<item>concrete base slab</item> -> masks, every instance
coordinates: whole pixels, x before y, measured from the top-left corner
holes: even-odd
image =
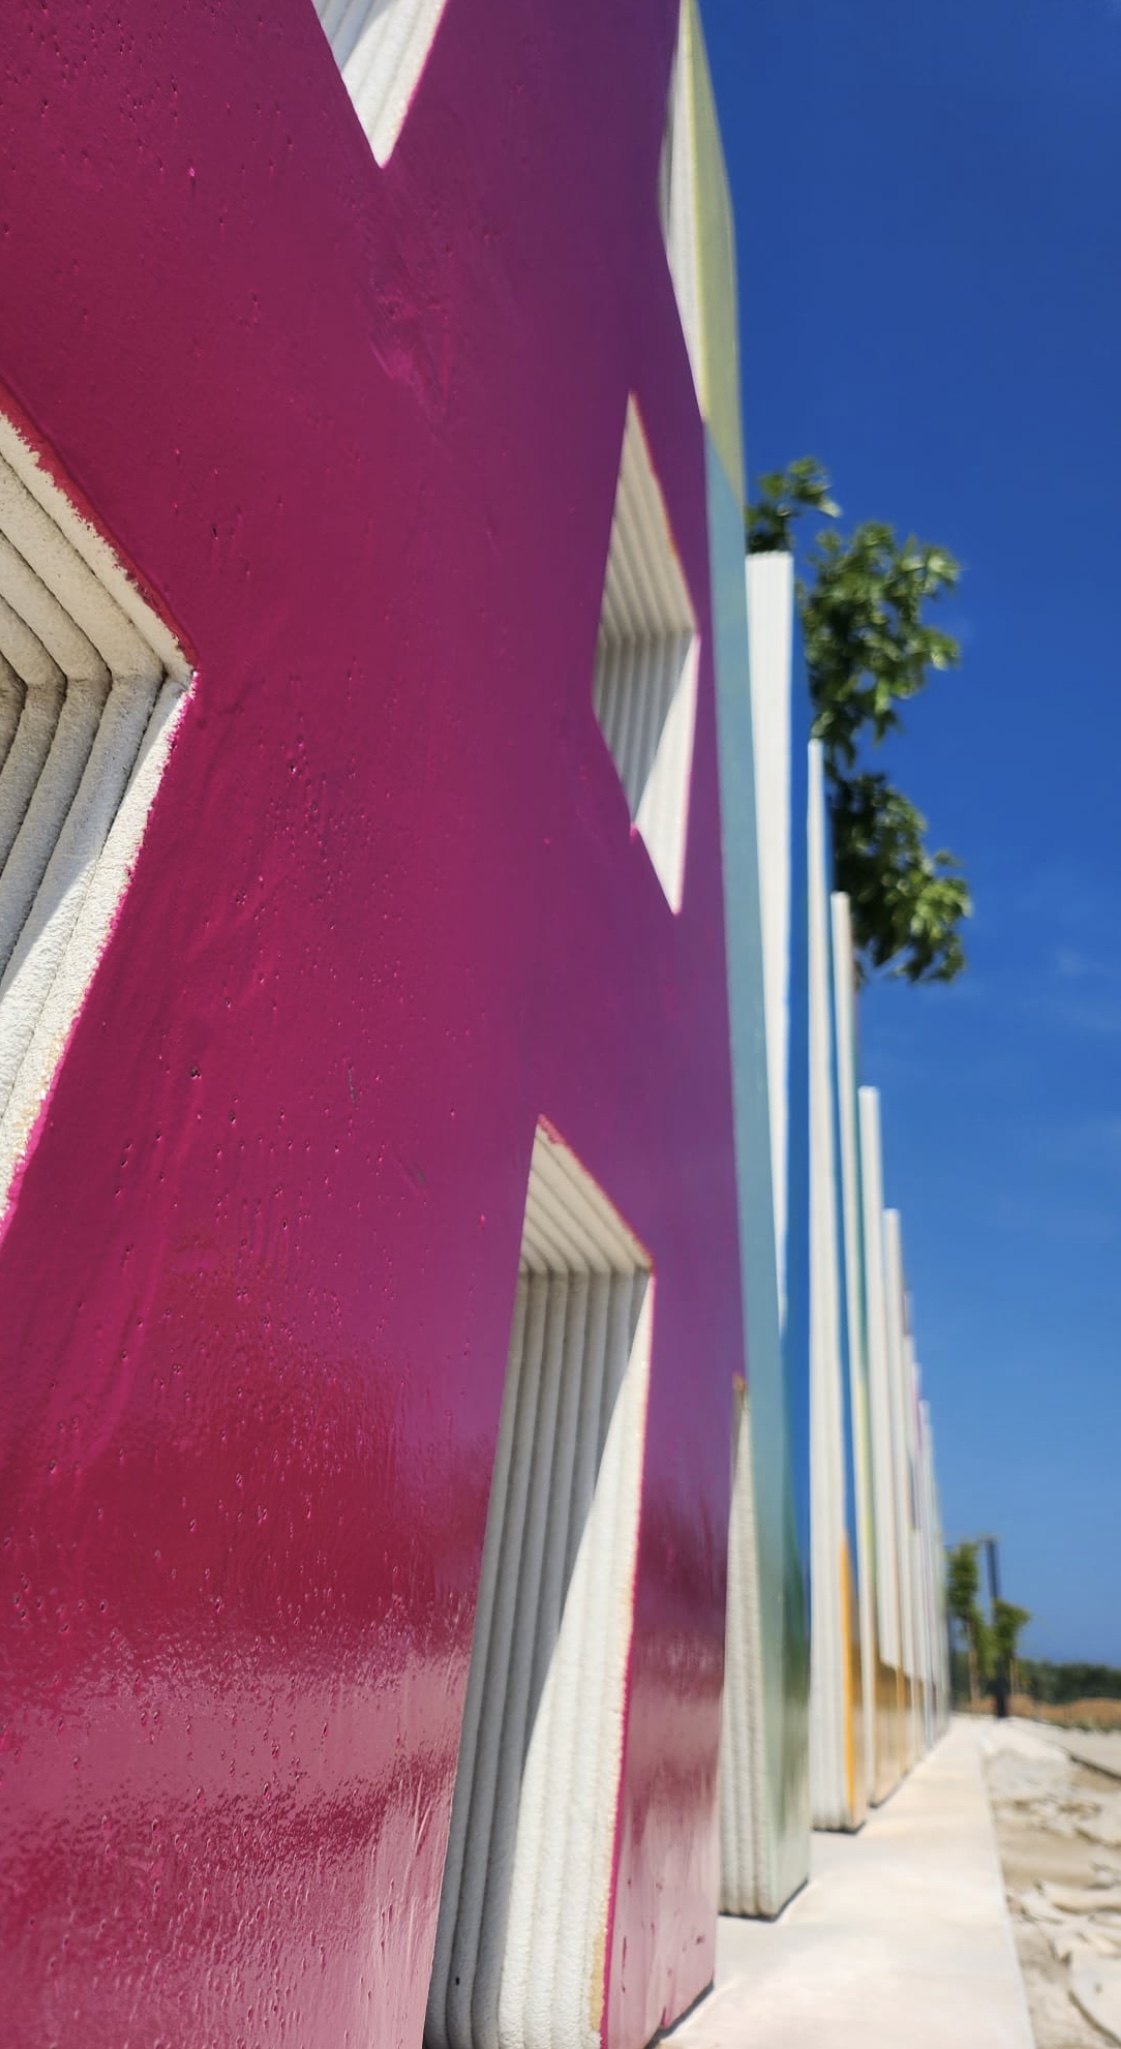
[[[1011,1929],[980,1759],[981,1728],[964,1717],[857,1836],[814,1835],[811,1881],[775,1924],[721,1919],[714,1991],[669,2038],[675,2049],[950,2049],[1032,2049],[1032,2031]]]

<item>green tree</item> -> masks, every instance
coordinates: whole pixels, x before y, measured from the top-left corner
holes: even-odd
[[[978,1547],[976,1543],[963,1542],[950,1551],[947,1563],[947,1606],[951,1619],[960,1629],[968,1653],[971,1706],[977,1706],[980,1696],[980,1682],[987,1674],[988,1658],[987,1629],[978,1604],[979,1583]]]
[[[885,970],[914,982],[952,980],[966,964],[960,926],[971,909],[967,884],[955,858],[943,849],[931,854],[925,845],[926,821],[911,801],[882,775],[861,766],[861,748],[901,729],[900,706],[924,688],[930,674],[958,664],[959,643],[927,621],[923,608],[957,586],[959,566],[947,550],[910,538],[900,542],[890,525],[867,520],[847,539],[826,528],[817,534],[796,587],[814,718],[813,732],[822,743],[830,792],[836,886],[849,894],[860,974]],[[839,517],[822,465],[807,457],[760,479],[758,500],[746,509],[747,552],[791,551],[796,523],[808,510]]]
[[[1057,1664],[1044,1660],[1025,1659],[1017,1661],[1027,1689],[1040,1701],[1048,1704],[1067,1705],[1085,1699],[1102,1699],[1121,1702],[1121,1668],[1078,1662]]]
[[[1017,1654],[1020,1635],[1032,1618],[1030,1611],[998,1598],[994,1604],[994,1612],[992,1628],[993,1647],[998,1668],[1007,1674],[1011,1691],[1017,1692]]]
[[[979,1607],[973,1619],[972,1632],[972,1649],[976,1673],[978,1694],[985,1689],[997,1675],[997,1658],[994,1629]]]
[[[953,979],[966,963],[959,927],[968,910],[968,892],[955,860],[944,849],[930,855],[924,843],[925,818],[882,774],[832,775],[831,810],[833,828],[835,885],[850,898],[854,936],[866,969],[878,970],[896,962],[893,972],[914,981]]]

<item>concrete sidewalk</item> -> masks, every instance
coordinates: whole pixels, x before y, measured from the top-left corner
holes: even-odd
[[[775,1924],[721,1919],[714,1991],[668,2039],[675,2049],[1032,2049],[1032,2030],[1007,1912],[992,1822],[981,1774],[979,1742],[985,1726],[963,1718],[856,1837],[814,1835],[811,1882]]]

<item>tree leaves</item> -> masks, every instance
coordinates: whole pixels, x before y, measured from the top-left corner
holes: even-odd
[[[746,549],[748,553],[792,551],[794,522],[807,510],[819,511],[828,517],[838,517],[841,509],[829,497],[829,478],[812,456],[793,461],[785,472],[768,473],[759,479],[760,501],[746,508],[745,523]]]
[[[814,718],[813,733],[822,743],[830,789],[836,886],[850,895],[858,974],[887,970],[912,982],[950,981],[966,966],[960,924],[972,912],[969,892],[958,863],[945,849],[929,854],[925,844],[926,821],[906,797],[880,776],[858,766],[862,743],[877,745],[902,726],[899,707],[923,690],[931,674],[956,666],[961,652],[956,639],[926,622],[923,608],[956,587],[961,568],[948,550],[910,537],[901,542],[887,523],[866,520],[847,539],[828,528],[817,534],[796,587]],[[806,457],[760,479],[760,500],[745,511],[747,552],[791,551],[796,521],[808,510],[838,517],[826,471],[814,458]]]
[[[916,695],[926,685],[928,669],[943,670],[957,664],[960,650],[954,639],[923,622],[922,606],[956,584],[959,566],[945,551],[911,539],[899,544],[890,526],[865,521],[847,542],[831,531],[821,533],[808,557],[811,579],[798,579],[797,591],[817,734],[823,740],[827,753],[851,768],[865,728],[876,743],[901,725],[897,705]]]
[[[912,982],[952,980],[966,964],[959,924],[972,910],[967,885],[955,859],[944,849],[930,855],[923,844],[927,821],[883,775],[867,773],[833,776],[831,796],[835,885],[850,897],[853,933],[864,972],[891,967],[891,972]]]
[[[1016,1663],[1019,1636],[1032,1619],[1031,1611],[999,1598],[994,1602],[992,1633],[996,1654],[1005,1670],[1010,1668]]]
[[[977,1544],[966,1540],[949,1551],[947,1563],[947,1604],[951,1617],[964,1628],[968,1628],[977,1606],[980,1582]]]

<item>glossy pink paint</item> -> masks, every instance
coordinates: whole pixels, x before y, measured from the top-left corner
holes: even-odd
[[[654,193],[675,12],[669,0],[451,0],[409,121],[387,170],[376,170],[308,0],[249,7],[126,0],[112,10],[49,3],[8,9],[0,150],[6,283],[0,378],[197,657],[198,678],[118,924],[72,1041],[0,1243],[0,1551],[4,1604],[3,1953],[8,2048],[419,2045],[533,1130],[551,1117],[656,1258],[658,1308],[605,2039],[630,2049],[690,2001],[711,1976],[716,1885],[715,1796],[731,1382],[741,1363],[701,427],[658,230]],[[591,711],[592,658],[627,393],[638,396],[703,637],[685,905],[669,913]]]

